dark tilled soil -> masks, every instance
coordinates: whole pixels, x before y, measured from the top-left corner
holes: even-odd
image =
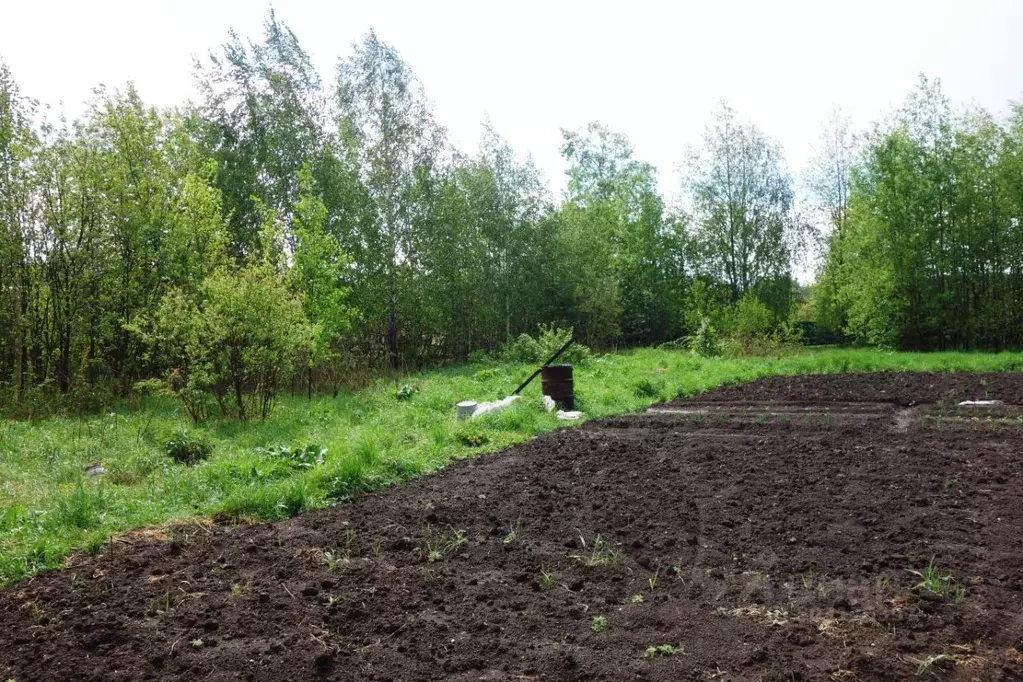
[[[510,451],[456,463],[441,472],[327,511],[276,524],[177,528],[171,541],[138,534],[112,543],[100,556],[75,558],[73,566],[0,591],[0,679],[33,680],[772,680],[1023,679],[1023,459],[1023,376],[890,374],[770,379],[660,406],[647,414],[594,422],[553,433]],[[931,594],[916,585],[933,557],[949,594]],[[1005,404],[988,408],[956,406],[961,399],[1001,398]]]

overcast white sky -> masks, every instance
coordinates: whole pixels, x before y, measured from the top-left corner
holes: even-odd
[[[956,103],[975,103],[1003,113],[1009,100],[1023,99],[1023,4],[1020,0],[803,2],[670,2],[493,2],[276,0],[277,15],[294,29],[326,81],[332,80],[335,61],[370,27],[399,50],[420,77],[453,141],[463,150],[474,150],[485,113],[520,153],[532,153],[555,189],[563,187],[559,129],[598,120],[631,137],[638,157],[659,167],[665,191],[674,188],[674,169],[689,144],[696,143],[718,100],[723,98],[784,145],[791,170],[801,170],[830,108],[839,104],[863,127],[900,104],[921,72],[942,79],[946,94]],[[117,87],[132,79],[146,101],[163,107],[193,97],[191,58],[222,44],[229,28],[258,39],[270,3],[249,0],[0,0],[0,51],[25,93],[76,115],[96,83]]]

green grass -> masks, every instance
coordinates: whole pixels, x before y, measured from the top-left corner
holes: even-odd
[[[32,423],[0,419],[0,586],[60,565],[70,551],[96,551],[111,533],[189,520],[220,513],[245,518],[273,520],[342,502],[357,493],[431,472],[454,459],[506,448],[565,424],[541,410],[537,380],[513,408],[472,422],[455,422],[453,405],[462,399],[493,400],[509,394],[533,367],[486,364],[445,368],[385,381],[339,397],[285,398],[268,422],[214,422],[196,427],[187,422],[171,399],[152,399],[136,412],[123,408],[84,418],[55,418]],[[995,371],[1023,369],[1023,354],[908,354],[867,350],[815,349],[779,358],[703,359],[677,351],[645,349],[597,358],[576,369],[577,405],[589,419],[634,411],[653,403],[765,375],[886,370]],[[177,462],[168,454],[164,444],[184,438],[210,445],[209,456],[191,463]],[[320,464],[294,451],[311,447],[326,451]],[[86,465],[100,461],[106,472],[97,478],[84,475]],[[395,391],[404,384],[413,388],[397,400]]]

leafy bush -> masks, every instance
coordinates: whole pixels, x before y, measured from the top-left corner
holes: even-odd
[[[469,353],[467,359],[469,364],[483,364],[492,362],[492,358],[488,352],[482,349],[475,349]]]
[[[459,429],[455,435],[456,439],[464,445],[470,447],[477,447],[485,444],[490,440],[485,432],[477,426],[469,424]]]
[[[715,357],[722,354],[722,348],[716,332],[712,326],[708,318],[703,318],[696,333],[687,337],[685,342],[688,349],[693,353],[702,357]]]
[[[212,452],[212,445],[204,439],[193,436],[186,429],[181,429],[175,437],[163,444],[164,451],[173,459],[184,464],[192,464],[207,458]]]
[[[310,354],[319,327],[310,323],[305,314],[301,297],[292,293],[281,275],[265,264],[251,264],[237,270],[220,269],[207,276],[196,293],[175,288],[165,295],[152,320],[141,321],[128,326],[145,343],[160,346],[174,368],[167,377],[167,388],[179,398],[194,421],[205,419],[216,404],[224,414],[230,414],[244,420],[254,411],[265,420],[275,404],[279,386],[295,369],[301,357]]]
[[[752,293],[747,293],[733,306],[729,310],[726,316],[727,331],[729,336],[735,337],[744,344],[769,337],[774,327],[772,314],[769,308]]]
[[[395,399],[399,401],[407,401],[419,390],[409,384],[402,384],[395,390]]]
[[[570,326],[566,329],[542,324],[538,327],[539,333],[535,338],[525,333],[505,344],[501,351],[501,358],[506,362],[514,362],[528,364],[538,364],[546,361],[572,338],[573,330]],[[574,342],[559,357],[557,361],[575,365],[582,364],[591,358],[591,351],[585,346]]]
[[[656,398],[661,394],[664,388],[663,383],[657,383],[649,379],[644,379],[634,384],[633,391],[636,396],[643,398]]]
[[[288,447],[283,445],[266,448],[255,448],[258,454],[283,461],[294,468],[303,468],[308,469],[323,463],[327,450],[317,445],[310,445],[303,447]]]
[[[479,382],[486,382],[498,376],[499,373],[497,369],[493,368],[486,368],[474,373],[473,380]]]

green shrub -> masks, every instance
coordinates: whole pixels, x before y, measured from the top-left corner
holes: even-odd
[[[545,362],[572,338],[573,328],[561,328],[541,324],[538,328],[539,333],[536,338],[524,333],[517,338],[506,343],[501,352],[501,359],[506,362],[513,362],[527,364],[537,364]],[[559,357],[556,361],[575,365],[582,364],[591,358],[591,351],[585,346],[574,342]]]
[[[279,446],[255,449],[256,453],[263,456],[283,461],[293,468],[301,468],[308,469],[323,463],[324,458],[328,450],[317,445],[309,445],[304,447],[295,447]]]
[[[212,453],[212,445],[203,438],[195,437],[185,429],[181,429],[175,437],[163,443],[163,448],[167,455],[180,463],[192,464],[207,458]]]
[[[479,382],[486,382],[498,376],[499,372],[496,368],[485,368],[474,373],[473,380]]]
[[[456,439],[464,445],[470,447],[477,447],[485,444],[490,440],[485,432],[477,426],[472,424],[467,424],[459,429],[455,435]]]
[[[693,353],[702,357],[715,357],[722,354],[722,348],[716,332],[712,326],[708,318],[703,318],[696,333],[686,338],[686,346]]]
[[[477,349],[470,352],[467,359],[469,364],[485,364],[493,361],[493,360],[488,352],[482,349]]]
[[[179,398],[192,419],[197,422],[207,418],[214,406],[219,406],[223,414],[245,420],[254,413],[265,420],[274,407],[279,389],[304,357],[308,357],[320,328],[309,321],[304,312],[302,298],[290,291],[284,277],[267,264],[253,263],[237,270],[219,269],[209,274],[201,284],[199,294],[175,288],[166,293],[151,319],[140,320],[127,327],[144,342],[162,347],[175,368],[166,378],[167,389]]]
[[[656,383],[649,379],[644,379],[634,384],[633,391],[637,397],[646,398],[656,398],[661,394],[664,388],[663,383]]]
[[[395,399],[399,401],[406,401],[412,398],[418,391],[415,387],[409,384],[402,384],[395,390]]]
[[[744,344],[755,340],[762,339],[770,336],[774,326],[771,310],[752,293],[746,293],[738,302],[728,310],[726,317],[726,326],[728,335],[737,338]]]

